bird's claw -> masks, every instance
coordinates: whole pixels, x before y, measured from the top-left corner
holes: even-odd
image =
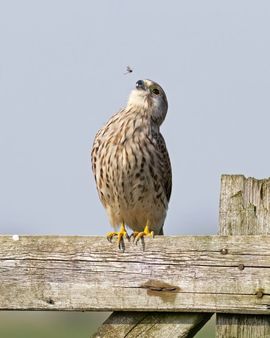
[[[122,226],[119,232],[108,232],[106,236],[108,241],[111,242],[112,242],[113,238],[117,236],[117,242],[119,250],[123,251],[125,250],[125,246],[124,239],[130,240],[130,238],[126,231],[124,227],[122,229]]]
[[[137,246],[137,244],[140,239],[143,240],[144,237],[150,237],[154,238],[154,232],[152,231],[146,232],[145,230],[142,232],[137,232],[135,236],[134,237],[133,243],[134,242]]]
[[[129,237],[133,237],[133,242],[137,245],[138,242],[141,238],[143,246],[144,246],[143,238],[146,237],[154,237],[154,231],[150,231],[148,223],[148,221],[143,231],[141,232],[136,231],[132,233],[133,234]]]
[[[106,236],[108,241],[112,243],[113,238],[117,236],[117,243],[119,250],[123,251],[124,253],[125,249],[125,243],[124,239],[127,239],[129,242],[132,237],[133,239],[133,243],[138,244],[139,240],[141,240],[143,248],[143,251],[145,247],[144,238],[145,237],[154,237],[154,231],[150,231],[147,221],[147,224],[144,229],[143,231],[135,231],[129,236],[125,228],[124,223],[122,224],[119,232],[108,232]]]

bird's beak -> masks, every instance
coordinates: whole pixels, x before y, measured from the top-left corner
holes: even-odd
[[[145,84],[143,80],[138,80],[136,83],[136,88],[139,90],[146,90]]]

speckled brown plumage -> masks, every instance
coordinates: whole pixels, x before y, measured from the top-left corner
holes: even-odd
[[[136,88],[131,92],[127,106],[112,117],[97,134],[94,141],[92,152],[92,166],[100,199],[106,210],[111,224],[114,228],[121,224],[125,224],[135,231],[142,232],[147,222],[150,230],[157,234],[161,233],[165,218],[171,193],[171,165],[165,142],[159,130],[161,124],[165,118],[168,106],[165,93],[157,83],[149,80],[141,80],[136,83]]]

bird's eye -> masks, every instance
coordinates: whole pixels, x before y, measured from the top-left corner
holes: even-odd
[[[153,94],[158,95],[159,95],[160,92],[159,91],[157,88],[153,88],[152,91]]]

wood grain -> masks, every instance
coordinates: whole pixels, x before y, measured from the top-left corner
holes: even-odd
[[[115,243],[111,244],[103,237],[22,236],[15,242],[11,236],[0,236],[0,309],[67,310],[82,310],[159,311],[219,312],[265,314],[270,314],[270,236],[190,236],[168,237],[159,236],[145,241],[145,252],[140,245],[136,246],[132,243],[127,243],[125,253],[119,252]]]
[[[189,338],[194,336],[211,317],[211,314],[188,313],[142,312],[127,312],[123,314],[122,312],[114,312],[104,323],[93,337],[96,338],[154,338],[158,337],[165,338],[171,338],[175,337],[182,338]]]
[[[270,179],[266,179],[258,180],[254,178],[246,178],[242,175],[223,175],[221,179],[220,205],[219,214],[219,235],[270,235]]]
[[[259,180],[252,178],[246,178],[241,175],[223,175],[221,181],[220,208],[220,235],[263,235],[270,234],[270,179]],[[217,338],[270,338],[270,316],[227,315],[217,315]],[[255,242],[250,244],[252,247],[256,246]],[[263,295],[263,290],[262,293],[257,295]]]

